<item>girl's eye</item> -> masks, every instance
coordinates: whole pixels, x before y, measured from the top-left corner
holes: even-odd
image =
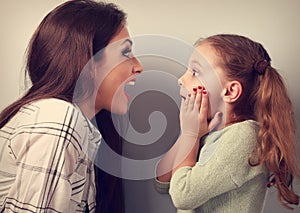
[[[198,76],[199,75],[198,71],[197,71],[193,69],[192,72],[193,77],[194,76]]]
[[[130,55],[132,51],[131,49],[127,48],[122,52],[122,55],[128,58],[131,58]]]

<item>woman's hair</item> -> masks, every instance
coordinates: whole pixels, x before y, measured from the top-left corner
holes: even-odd
[[[111,3],[95,2],[91,0],[73,0],[68,1],[57,7],[46,16],[39,25],[32,37],[27,50],[27,55],[26,72],[30,78],[32,85],[25,95],[2,111],[0,115],[0,128],[4,126],[18,111],[24,105],[35,100],[46,98],[57,98],[72,102],[73,96],[80,100],[92,94],[94,89],[93,84],[79,86],[81,89],[78,94],[74,94],[75,85],[77,89],[79,76],[84,79],[82,82],[92,82],[92,78],[87,71],[80,76],[84,67],[95,54],[107,45],[110,41],[122,28],[126,23],[126,14]]]
[[[100,167],[97,166],[97,162],[95,162],[95,167],[96,201],[96,213],[113,213],[111,212],[121,213],[125,212],[124,195],[122,182],[122,178],[110,174]],[[94,125],[98,127],[103,139],[100,145],[95,161],[102,161],[101,157],[104,153],[101,152],[104,150],[101,146],[105,146],[104,144],[108,145],[113,151],[119,155],[122,155],[123,143],[123,139],[115,128],[115,124],[112,117],[113,115],[115,119],[119,119],[119,115],[113,114],[106,110],[102,110],[96,114],[92,121]],[[120,167],[119,168],[121,171],[121,159],[117,160],[114,160],[114,168]]]
[[[299,176],[296,160],[295,143],[295,131],[294,116],[291,102],[282,78],[275,68],[271,67],[271,59],[267,52],[261,44],[239,35],[221,34],[209,37],[196,43],[197,46],[203,42],[208,42],[216,51],[220,58],[219,65],[225,70],[225,74],[228,79],[237,80],[241,83],[243,92],[233,110],[239,121],[247,119],[254,119],[259,122],[260,128],[258,132],[256,148],[249,159],[249,165],[254,166],[265,163],[270,172],[268,187],[274,185],[278,188],[278,197],[281,203],[288,208],[290,208],[288,204],[299,204],[299,196],[295,194],[292,188],[292,180],[294,176]]]

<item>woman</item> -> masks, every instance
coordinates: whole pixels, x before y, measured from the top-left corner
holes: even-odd
[[[288,208],[299,203],[299,197],[293,190],[291,185],[293,177],[299,175],[295,159],[295,129],[292,105],[281,77],[277,70],[272,66],[269,55],[262,45],[243,36],[222,34],[212,36],[197,42],[195,53],[191,57],[188,70],[179,80],[180,94],[183,98],[180,115],[181,125],[181,134],[174,146],[159,163],[157,170],[158,175],[157,188],[160,192],[169,192],[175,205],[179,212],[250,212],[262,212],[267,188],[274,185],[277,189],[279,201]],[[216,79],[206,76],[216,74]]]
[[[0,209],[4,212],[74,212],[95,211],[95,188],[93,160],[102,136],[90,121],[100,110],[107,110],[115,113],[124,114],[127,110],[128,96],[123,87],[129,82],[135,81],[136,75],[142,72],[142,67],[132,53],[131,48],[132,44],[126,25],[126,15],[113,4],[99,3],[89,0],[75,0],[63,3],[48,14],[42,21],[35,32],[29,45],[26,69],[31,81],[32,85],[25,95],[2,111],[0,118],[0,145],[1,149],[0,172]]]

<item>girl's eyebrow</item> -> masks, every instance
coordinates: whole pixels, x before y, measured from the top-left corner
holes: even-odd
[[[133,44],[132,40],[128,39],[126,39],[120,44],[122,45],[127,42],[131,43],[129,44],[132,45]]]
[[[193,60],[189,63],[194,64],[195,64],[199,66],[200,67],[202,67],[200,63],[196,60]]]

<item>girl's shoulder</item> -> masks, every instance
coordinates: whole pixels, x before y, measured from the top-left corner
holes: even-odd
[[[245,165],[247,165],[249,155],[253,150],[255,146],[256,142],[257,133],[259,126],[257,122],[252,120],[248,120],[233,124],[222,129],[211,133],[205,138],[204,145],[201,151],[200,157],[199,159],[200,165],[206,164],[209,160],[215,156],[215,159],[222,159],[222,161],[232,161],[233,158],[238,162],[246,162]]]
[[[257,132],[259,128],[259,123],[253,120],[247,120],[241,122],[235,123],[225,127],[225,128],[215,131],[209,133],[205,138],[205,140],[216,142],[217,141],[223,141],[227,139],[225,138],[229,138],[233,137],[237,139],[237,138],[242,137],[246,137],[250,135],[256,135]]]
[[[237,133],[244,133],[242,134],[251,133],[256,133],[258,131],[259,127],[259,123],[257,121],[251,120],[246,120],[241,122],[235,123],[225,128],[225,132],[236,134]]]
[[[237,152],[244,153],[251,153],[254,148],[256,143],[257,137],[257,133],[259,129],[259,124],[255,121],[251,120],[247,120],[245,121],[233,124],[225,128],[221,138],[221,143],[222,149],[233,149]]]
[[[229,156],[233,153],[231,152],[248,153],[252,150],[255,145],[257,132],[259,127],[258,122],[251,120],[246,120],[246,121],[235,123],[220,130],[215,131],[208,134],[203,140],[204,145],[201,151],[202,157],[201,162],[207,162],[210,158],[214,154],[219,151],[218,155],[221,155],[230,153]]]

